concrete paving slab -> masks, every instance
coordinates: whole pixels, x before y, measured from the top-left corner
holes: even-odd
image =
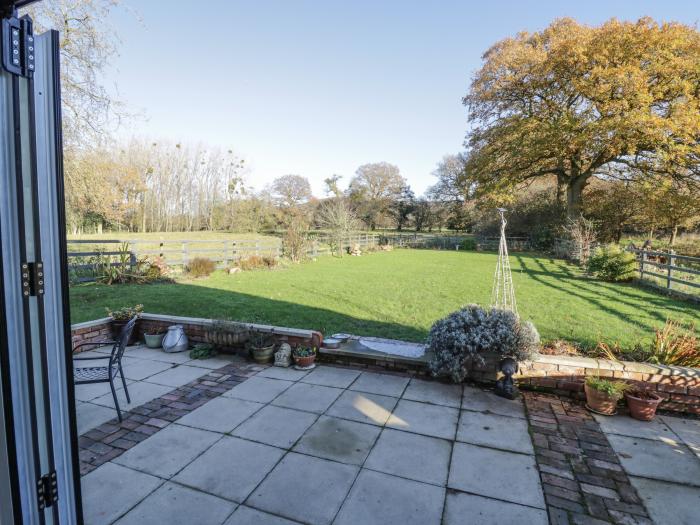
[[[241,363],[246,362],[238,356],[234,355],[219,354],[219,355],[205,359],[195,359],[187,362],[188,366],[195,366],[208,369],[213,370],[235,363]]]
[[[348,497],[342,507],[334,524],[339,525],[354,525],[360,523],[364,525],[440,525],[445,493],[444,488],[404,479],[373,471],[362,469]]]
[[[243,502],[251,492],[265,477],[272,470],[284,453],[281,449],[232,437],[226,436],[209,448],[172,479],[178,482],[196,488],[205,492],[238,502]]]
[[[173,363],[143,359],[124,357],[122,361],[123,371],[126,378],[138,381],[143,380],[151,376],[164,371],[172,367]]]
[[[454,443],[448,487],[471,493],[543,509],[545,506],[539,474],[533,456],[491,449],[463,443]]]
[[[406,387],[409,382],[409,378],[402,376],[396,376],[388,374],[381,374],[369,372],[363,372],[350,387],[350,390],[359,391],[376,394],[396,397],[400,397],[403,393]]]
[[[462,409],[484,412],[490,412],[495,414],[526,419],[523,403],[521,399],[509,400],[496,395],[490,391],[485,391],[475,387],[465,386],[464,388]]]
[[[318,421],[311,426],[296,445],[294,451],[350,464],[360,465],[365,461],[381,430],[376,426],[325,416],[321,416]]]
[[[112,461],[118,464],[164,478],[169,478],[179,471],[220,438],[220,434],[192,428],[176,424],[171,424],[127,451]]]
[[[410,382],[402,397],[404,399],[458,408],[461,406],[462,386],[455,384],[448,384],[435,381],[429,381],[413,378]]]
[[[112,407],[107,407],[87,402],[83,402],[77,401],[76,407],[78,434],[80,435],[112,419],[117,417],[117,411]]]
[[[289,520],[276,516],[242,505],[240,505],[227,521],[223,525],[294,525],[299,522]]]
[[[631,475],[644,477],[690,485],[700,486],[700,461],[690,449],[685,445],[676,441],[666,442],[608,434],[607,439],[617,454],[624,469]]]
[[[675,434],[700,458],[700,420],[694,419],[687,419],[669,416],[662,416],[662,419],[665,424],[672,429]]]
[[[109,383],[94,383],[90,384],[75,384],[75,399],[79,401],[90,401],[107,394],[111,395]],[[123,389],[120,377],[115,382],[115,388],[118,390]],[[134,382],[131,380],[127,380],[127,385],[128,385]]]
[[[468,522],[483,525],[547,525],[549,521],[545,510],[524,506],[475,495],[456,492],[451,492],[447,494],[443,525],[463,525],[468,516]]]
[[[462,410],[457,431],[457,440],[469,443],[534,455],[534,451],[526,420],[488,413],[466,411]]]
[[[232,434],[237,436],[286,449],[292,447],[297,441],[316,420],[317,416],[312,413],[268,405],[263,408],[236,428]]]
[[[341,389],[317,385],[302,383],[295,383],[276,398],[272,403],[274,405],[306,411],[321,414],[327,410],[343,391]]]
[[[116,525],[146,525],[150,524],[189,525],[196,523],[207,524],[218,524],[223,522],[232,512],[236,508],[236,504],[217,497],[187,488],[167,481],[118,521]]]
[[[651,421],[640,421],[626,415],[619,414],[615,416],[605,416],[594,414],[594,416],[600,426],[602,431],[607,434],[613,434],[657,440],[667,441],[677,439],[669,427],[663,423],[661,419],[657,418]]]
[[[349,491],[358,471],[358,467],[289,452],[261,484],[253,492],[245,503],[261,510],[314,525],[325,525],[330,524]]]
[[[253,414],[265,406],[264,404],[232,398],[219,397],[209,401],[205,404],[179,419],[178,424],[184,425],[216,432],[225,433],[231,432],[234,428],[244,421]]]
[[[81,481],[84,521],[86,525],[101,525],[111,523],[128,511],[158,487],[163,481],[159,478],[124,467],[113,463],[107,462],[83,477]]]
[[[262,377],[292,381],[296,381],[302,378],[308,374],[308,371],[298,370],[290,366],[288,368],[271,366],[257,373],[255,377]]]
[[[127,385],[131,403],[127,403],[125,392],[122,390],[117,391],[117,397],[122,411],[131,409],[168,393],[172,391],[172,387],[139,381]],[[111,392],[93,400],[92,403],[114,408],[114,401]]]
[[[383,426],[390,416],[398,400],[398,398],[348,390],[342,393],[339,397],[328,410],[325,414],[337,417],[375,425]]]
[[[282,381],[254,376],[237,385],[230,390],[222,394],[223,397],[230,397],[263,403],[267,403],[271,401],[291,386],[293,383],[289,381]]]
[[[637,491],[655,525],[689,525],[698,523],[698,509],[700,509],[700,488],[631,476],[630,481]]]
[[[161,349],[152,349],[145,347],[138,348],[126,354],[130,358],[135,358],[152,360],[177,364],[182,364],[192,361],[189,355],[189,351],[173,353],[166,352]]]
[[[159,384],[176,388],[191,382],[208,373],[209,369],[185,365],[177,365],[167,370],[156,374],[155,374],[147,378],[145,381],[152,383]]]
[[[339,368],[326,366],[321,365],[299,380],[302,382],[318,385],[340,388],[346,388],[351,385],[356,378],[360,375],[360,371],[352,369]]]
[[[459,416],[459,410],[455,408],[416,402],[401,399],[386,424],[389,427],[430,436],[454,440]]]
[[[447,481],[452,446],[451,442],[441,439],[386,428],[382,432],[363,467],[419,481],[444,486]]]

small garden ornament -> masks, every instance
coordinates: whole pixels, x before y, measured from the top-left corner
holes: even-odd
[[[274,366],[285,367],[285,368],[290,366],[292,362],[292,358],[291,356],[292,352],[291,347],[288,343],[285,342],[280,344],[279,349],[275,352],[274,357]]]

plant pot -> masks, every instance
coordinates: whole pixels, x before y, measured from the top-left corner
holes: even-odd
[[[165,334],[144,334],[144,340],[147,347],[157,349],[162,347],[162,342]]]
[[[614,415],[617,410],[617,404],[621,396],[611,396],[605,393],[595,389],[585,384],[584,388],[586,396],[587,407],[592,411],[602,415]]]
[[[112,327],[113,339],[117,340],[122,330],[130,320],[112,320]],[[138,343],[137,334],[136,325],[133,330],[127,343],[127,345],[133,345]]]
[[[248,332],[246,331],[230,332],[210,331],[206,333],[206,340],[217,347],[226,347],[230,348],[239,347],[246,343],[249,337]]]
[[[293,356],[294,361],[297,366],[304,368],[311,366],[315,361],[315,354],[307,356]]]
[[[264,364],[272,362],[274,355],[274,351],[275,345],[273,344],[268,346],[259,348],[252,347],[251,351],[253,358],[257,363]]]
[[[662,400],[662,398],[653,392],[625,392],[625,398],[632,418],[644,421],[649,421],[654,418],[658,406]]]

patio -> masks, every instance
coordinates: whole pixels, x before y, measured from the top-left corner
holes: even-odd
[[[132,402],[130,406],[119,392],[126,420],[118,424],[107,385],[76,386],[85,523],[344,524],[571,523],[652,523],[684,523],[683,511],[700,505],[700,460],[690,449],[698,446],[699,421],[665,417],[649,426],[622,416],[597,422],[582,407],[550,395],[524,393],[524,401],[507,401],[476,387],[446,384],[399,375],[322,364],[311,372],[257,365],[233,355],[192,361],[187,354],[169,354],[137,346],[127,348],[124,363]],[[660,427],[665,429],[658,439],[672,439],[685,467],[668,464],[669,476],[637,470],[636,451],[625,439]],[[663,494],[685,499],[685,505]],[[669,505],[675,505],[675,513],[667,514]]]

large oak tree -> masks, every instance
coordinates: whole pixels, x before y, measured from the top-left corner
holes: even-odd
[[[560,198],[566,198],[568,216],[575,217],[581,213],[583,190],[593,177],[624,173],[627,167],[644,166],[646,172],[663,171],[668,176],[697,177],[700,154],[700,34],[695,28],[676,23],[658,24],[647,17],[635,22],[623,22],[613,19],[598,27],[585,26],[570,19],[557,20],[540,33],[525,33],[500,41],[485,53],[483,66],[476,74],[464,102],[470,109],[470,129],[467,136],[468,160],[464,177],[482,190],[489,192],[508,190],[528,179],[553,175],[557,178]],[[669,171],[658,166],[674,166]]]

